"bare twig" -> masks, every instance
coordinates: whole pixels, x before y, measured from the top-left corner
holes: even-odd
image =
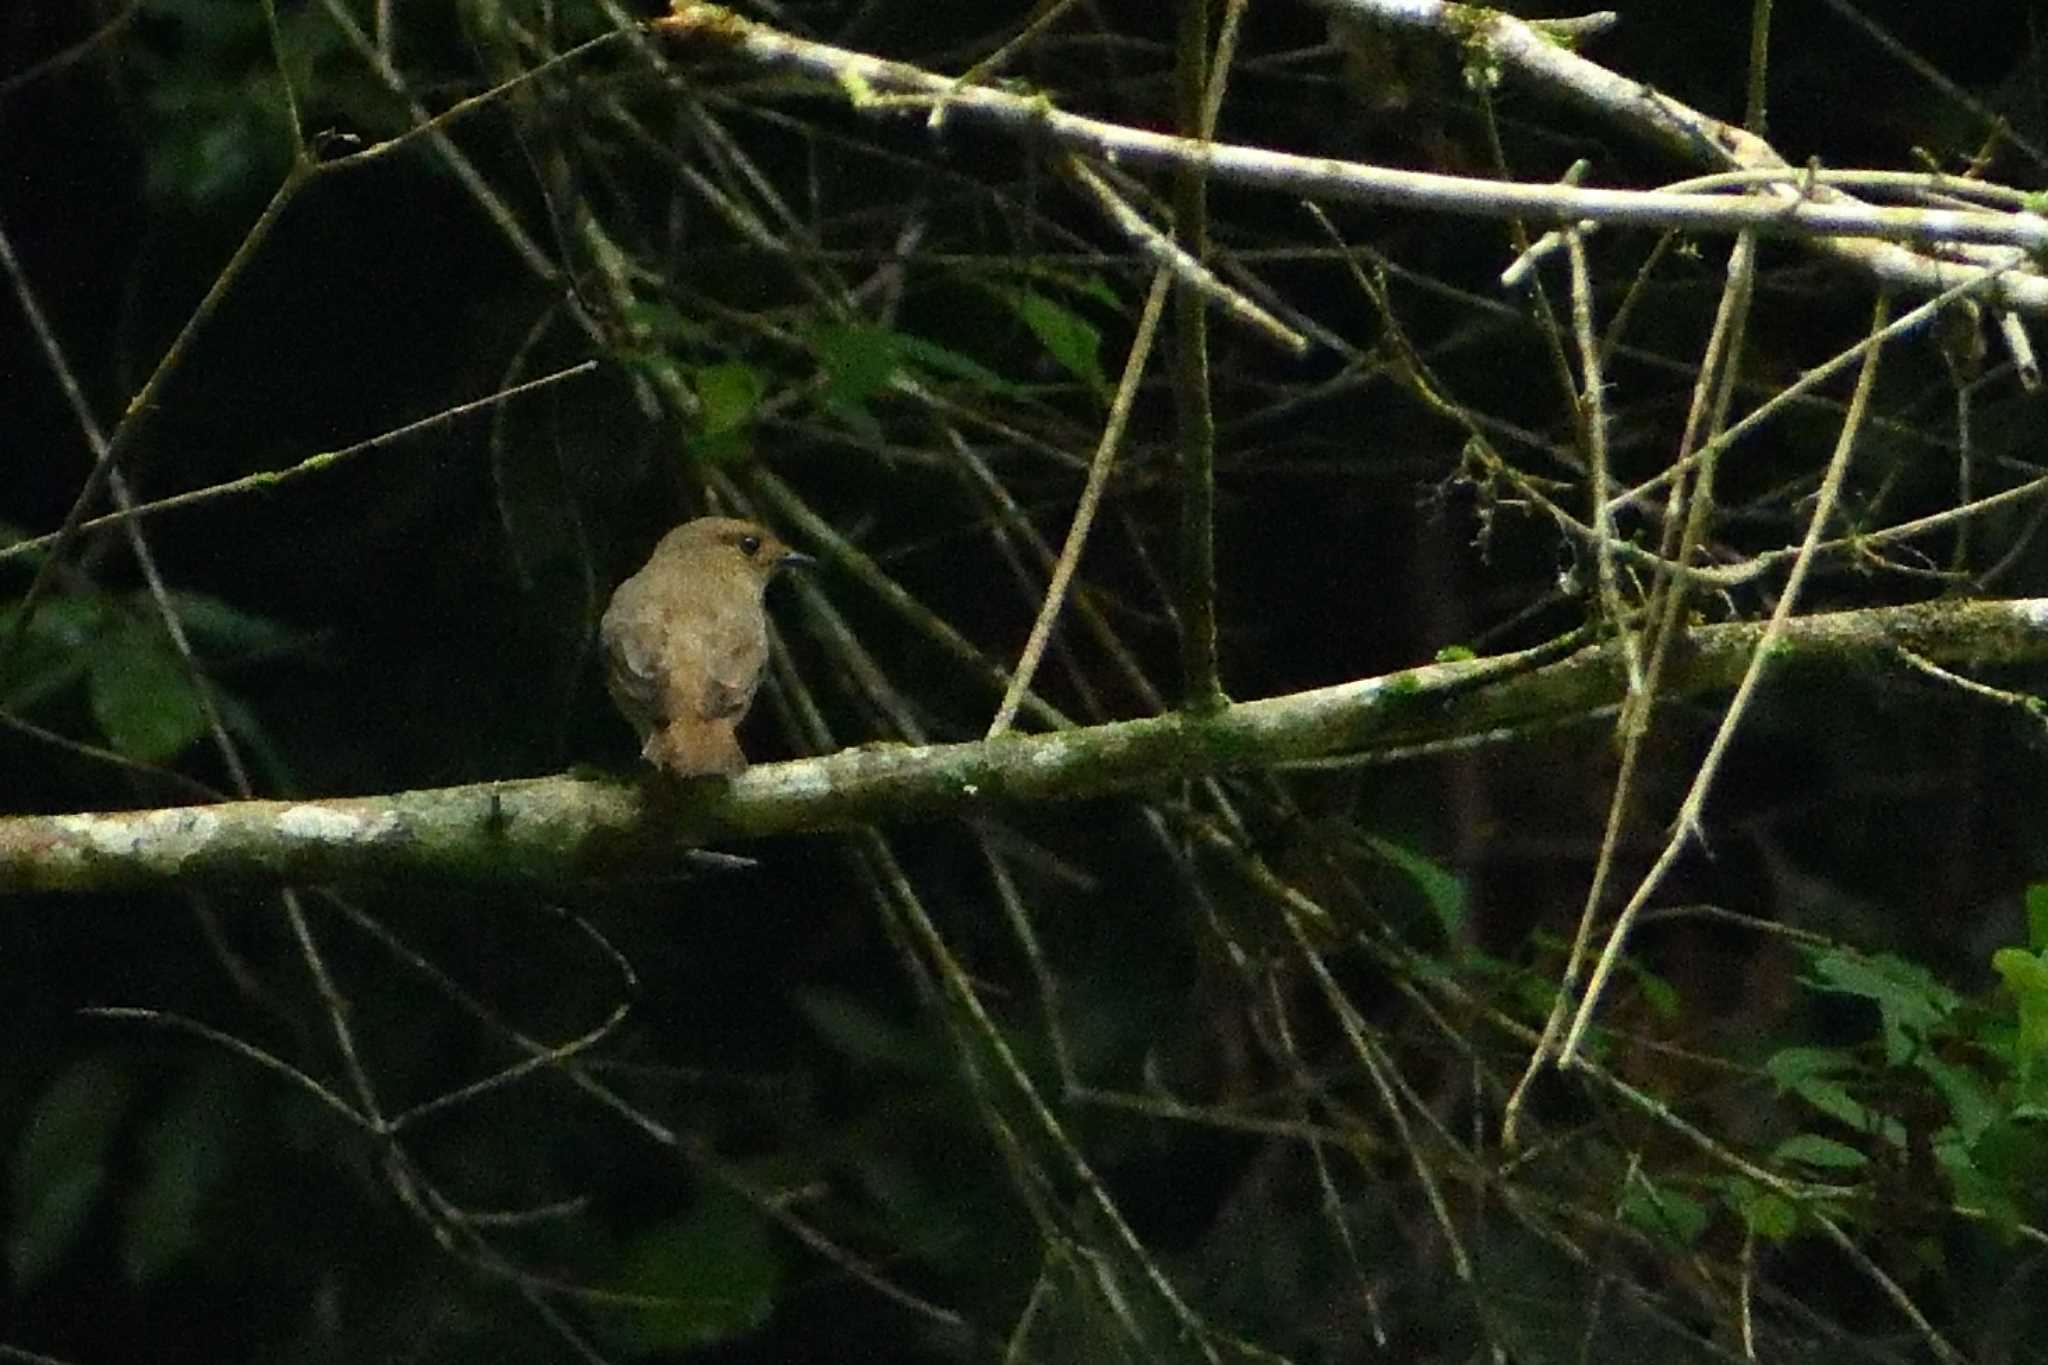
[[[1037,617],[986,735],[990,739],[1007,732],[1033,679],[1083,552],[1156,336],[1172,276],[1163,269],[1155,273],[1127,358],[1115,397],[1057,563]]]
[[[1464,216],[1520,218],[1562,226],[1582,220],[1696,231],[1754,231],[1815,241],[1884,284],[1925,294],[1947,289],[1992,267],[1935,258],[1893,243],[2005,245],[2031,253],[2048,249],[2048,221],[2032,214],[1871,207],[1838,197],[1808,198],[1802,184],[1770,197],[1725,198],[1481,180],[1380,167],[1170,136],[1070,114],[1038,99],[982,87],[958,89],[948,79],[902,63],[792,37],[713,5],[691,4],[652,24],[657,32],[710,43],[767,67],[796,70],[841,85],[859,108],[926,108],[943,97],[953,111],[1129,168],[1196,169],[1209,178],[1308,198],[1411,207]],[[1409,8],[1448,26],[1454,13],[1490,25],[1493,35],[1525,33],[1510,46],[1514,58],[1540,64],[1565,62],[1594,73],[1603,109],[1637,112],[1647,125],[1685,146],[1747,136],[1562,50],[1507,16],[1409,0]],[[2014,273],[2000,280],[1996,291],[2002,303],[2025,312],[2048,312],[2048,279]],[[1784,168],[1784,161],[1758,153],[1765,168]]]
[[[1752,658],[1681,806],[1669,838],[1623,909],[1610,935],[1557,1057],[1561,1066],[1570,1066],[1574,1062],[1635,917],[1669,872],[1683,848],[1700,835],[1703,806],[1728,748],[1746,713],[1766,666],[1793,615],[1801,587],[1816,558],[1822,530],[1832,519],[1874,385],[1880,348],[1868,350],[1854,396],[1812,510],[1802,546]],[[1881,299],[1871,326],[1873,334],[1882,330],[1889,301]]]

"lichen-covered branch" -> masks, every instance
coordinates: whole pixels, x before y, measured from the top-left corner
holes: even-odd
[[[673,875],[690,869],[692,849],[770,835],[832,830],[938,816],[967,816],[1005,806],[1139,789],[1169,780],[1388,748],[1481,737],[1592,714],[1621,700],[1626,682],[1619,648],[1606,643],[1570,651],[1553,646],[1483,659],[1445,662],[1307,692],[1232,705],[1211,716],[1172,714],[1057,732],[944,745],[873,745],[674,786],[564,776],[333,800],[230,802],[213,806],[0,818],[0,892],[106,890],[242,882],[305,882],[439,879],[467,884],[554,883]],[[1787,624],[1765,682],[1800,664],[1892,666],[1901,646],[1926,659],[1978,666],[2048,660],[2048,599],[1926,604],[1814,615]],[[1764,626],[1738,622],[1696,629],[1676,653],[1665,696],[1729,689],[1741,677]]]
[[[1926,295],[1993,273],[1999,304],[2027,313],[2048,313],[2048,279],[2013,266],[2012,256],[1971,255],[1969,244],[2048,253],[2048,219],[2029,211],[1873,206],[1828,189],[1811,172],[1791,166],[1757,138],[1571,53],[1509,15],[1431,0],[1318,1],[1325,8],[1450,34],[1571,101],[1623,119],[1631,127],[1716,169],[1745,167],[1777,178],[1765,193],[1733,194],[1599,188],[1450,176],[1180,137],[1065,112],[1042,97],[965,84],[915,66],[799,38],[709,4],[683,4],[651,28],[708,54],[719,51],[767,69],[797,72],[839,86],[857,107],[877,112],[935,107],[1126,168],[1173,172],[1197,168],[1209,179],[1321,201],[1365,203],[1562,226],[1591,222],[1707,232],[1743,231],[1802,238],[1887,285]],[[1944,177],[1928,175],[1928,192],[1942,192]],[[1940,256],[1905,244],[1941,245]]]

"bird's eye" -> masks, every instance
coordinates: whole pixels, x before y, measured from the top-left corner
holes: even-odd
[[[759,537],[751,535],[747,535],[740,538],[737,543],[743,554],[750,558],[757,554],[761,547],[761,541]]]

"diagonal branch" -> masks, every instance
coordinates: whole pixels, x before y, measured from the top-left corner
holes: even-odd
[[[656,32],[744,59],[765,69],[788,70],[838,85],[856,107],[877,112],[926,109],[942,100],[950,115],[971,118],[1129,169],[1200,170],[1211,180],[1318,200],[1394,206],[1474,217],[1526,220],[1560,227],[1583,221],[1708,232],[1741,232],[1806,239],[1885,284],[1921,295],[1990,273],[1991,265],[1936,257],[1898,243],[1937,244],[1996,244],[2048,252],[2048,220],[2031,212],[1876,207],[1825,189],[1752,137],[1551,44],[1519,21],[1488,11],[1411,0],[1375,9],[1435,16],[1418,25],[1446,30],[1461,16],[1484,19],[1469,31],[1495,55],[1579,101],[1610,113],[1639,115],[1638,127],[1674,146],[1740,149],[1711,163],[1718,169],[1745,164],[1783,176],[1764,193],[1743,196],[1590,188],[1442,175],[1172,136],[1061,111],[1044,98],[960,83],[912,65],[794,37],[715,5],[687,4],[652,25]],[[2048,313],[2048,278],[2013,271],[1994,284],[2002,305],[2030,313]]]

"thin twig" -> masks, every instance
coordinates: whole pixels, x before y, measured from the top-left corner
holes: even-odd
[[[464,403],[457,404],[429,416],[344,447],[310,455],[285,468],[254,473],[213,485],[134,504],[124,509],[82,521],[76,529],[78,536],[163,513],[246,493],[274,490],[303,476],[323,471],[358,455],[369,453],[449,424],[473,413],[501,405],[509,400],[567,380],[596,372],[598,361],[586,360]],[[0,561],[51,549],[62,539],[61,531],[0,544]]]
[[[1742,231],[1804,238],[1885,284],[1926,294],[1992,267],[1939,259],[1897,243],[1945,244],[1953,252],[1976,245],[2002,245],[2036,253],[2048,247],[2048,220],[2032,214],[1871,207],[1842,197],[1810,198],[1795,186],[1774,197],[1712,197],[1484,180],[1393,169],[1168,135],[1066,113],[1044,100],[982,87],[958,89],[945,77],[905,64],[794,37],[710,4],[688,4],[651,24],[657,33],[710,43],[766,67],[794,69],[843,86],[856,106],[881,112],[925,107],[944,97],[951,110],[1045,137],[1065,148],[1133,168],[1198,171],[1207,178],[1319,199],[1411,207],[1444,213],[1567,224],[1582,220],[1698,231]],[[1568,62],[1599,96],[1683,143],[1758,140],[1555,47],[1526,26],[1489,10],[1488,41],[1521,32],[1508,46],[1508,56],[1543,70]],[[2048,312],[2048,279],[2014,275],[1999,284],[2002,302],[2028,312]],[[1435,14],[1456,8],[1416,1],[1408,9]]]
[[[18,653],[62,553],[76,537],[85,514],[156,411],[163,387],[188,357],[196,339],[282,217],[284,209],[308,178],[303,163],[295,163],[173,340],[141,387],[137,390],[72,501],[47,558],[40,565],[17,609],[10,632],[0,643],[0,667]],[[6,234],[0,234],[0,264],[17,283],[26,278]]]
[[[144,7],[143,0],[129,0],[122,9],[84,38],[52,55],[0,80],[0,100],[10,99],[16,91],[38,80],[67,68],[89,55],[96,49],[120,34]]]
[[[1636,915],[1662,882],[1684,847],[1700,835],[1704,803],[1735,733],[1743,721],[1763,673],[1796,606],[1802,586],[1815,561],[1822,530],[1833,517],[1874,386],[1881,348],[1869,348],[1838,442],[1816,495],[1803,543],[1758,646],[1685,797],[1663,849],[1622,910],[1591,977],[1558,1057],[1561,1066],[1573,1065]],[[1882,330],[1889,301],[1880,297],[1872,324],[1873,335]]]
[[[1624,660],[1630,703],[1639,703],[1644,689],[1640,642],[1629,623],[1621,599],[1613,549],[1617,536],[1608,499],[1610,476],[1603,369],[1594,320],[1593,286],[1582,232],[1572,228],[1566,232],[1571,272],[1572,322],[1584,378],[1579,387],[1579,423],[1587,454],[1599,599],[1608,627],[1618,633]]]
[[[1067,175],[1086,190],[1128,240],[1159,267],[1171,272],[1177,282],[1199,293],[1256,334],[1297,356],[1306,354],[1311,347],[1308,338],[1235,289],[1224,283],[1215,273],[1149,223],[1082,160],[1070,156],[1062,162]]]
[[[1040,610],[985,737],[993,738],[1008,731],[1035,674],[1072,582],[1112,469],[1153,346],[1173,276],[1162,268],[1155,273],[1097,449]]]

